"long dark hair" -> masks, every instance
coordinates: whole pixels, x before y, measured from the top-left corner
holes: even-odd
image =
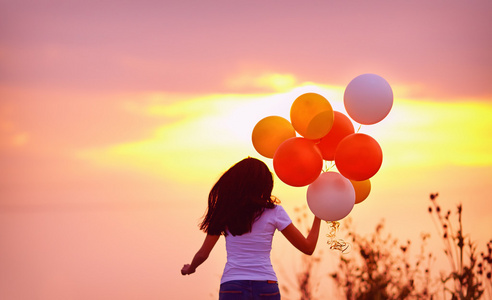
[[[251,231],[254,221],[259,218],[265,209],[273,208],[278,201],[271,194],[273,187],[273,176],[266,164],[258,159],[249,157],[239,162],[234,165],[221,176],[210,191],[208,199],[208,208],[203,220],[200,225],[200,229],[211,235],[227,235],[227,230],[234,236],[243,234]]]

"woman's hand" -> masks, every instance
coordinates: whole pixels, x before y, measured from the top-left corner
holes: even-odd
[[[192,268],[190,264],[185,264],[181,270],[181,274],[184,275],[189,275],[195,272],[196,270]]]
[[[191,263],[192,264],[185,264],[181,270],[182,275],[187,275],[191,274],[195,272],[197,267],[201,265],[208,257],[211,251],[220,237],[220,235],[211,235],[207,234],[203,243],[201,247],[195,255]]]

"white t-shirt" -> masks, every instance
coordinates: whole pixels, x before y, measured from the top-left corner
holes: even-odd
[[[283,231],[292,221],[281,205],[277,205],[271,209],[265,209],[260,218],[253,223],[251,232],[238,236],[234,236],[230,233],[225,237],[226,241],[227,260],[221,280],[221,283],[233,280],[269,280],[278,281],[270,260],[270,253],[272,246],[272,241],[275,230]]]

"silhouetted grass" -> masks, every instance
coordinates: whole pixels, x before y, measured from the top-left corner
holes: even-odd
[[[458,204],[456,210],[456,215],[457,219],[453,222],[451,209],[444,214],[440,206],[437,201],[438,193],[430,194],[431,205],[428,210],[441,237],[444,245],[444,253],[448,260],[452,271],[447,274],[441,273],[440,279],[444,293],[450,295],[452,299],[481,299],[487,285],[490,289],[491,242],[487,243],[488,250],[488,254],[482,253],[480,262],[478,262],[476,245],[469,236],[465,235],[463,231],[462,214],[463,208],[462,204]],[[482,276],[485,272],[485,278]]]
[[[453,300],[492,299],[492,239],[486,245],[487,249],[478,255],[476,244],[469,235],[464,234],[462,218],[463,206],[458,204],[455,211],[443,210],[438,202],[439,194],[430,194],[430,205],[427,210],[435,224],[439,239],[443,242],[442,252],[430,251],[427,247],[431,234],[422,234],[418,242],[407,241],[402,243],[385,230],[384,221],[379,222],[372,233],[365,235],[358,234],[353,228],[350,219],[344,220],[344,226],[348,231],[348,243],[352,244],[350,253],[341,255],[336,271],[329,274],[341,291],[346,300],[449,299]],[[318,276],[316,267],[324,256],[302,257],[302,270],[296,273],[297,290],[301,300],[316,299],[313,291],[326,277]],[[449,270],[435,270],[434,264],[440,252],[445,256],[449,263]],[[297,222],[302,225],[306,224],[307,212],[301,208],[296,210]]]

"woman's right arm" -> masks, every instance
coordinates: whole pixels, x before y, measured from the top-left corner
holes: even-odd
[[[218,240],[220,236],[221,235],[211,235],[207,234],[203,243],[201,247],[195,255],[192,260],[191,264],[185,264],[183,267],[181,271],[182,275],[188,275],[194,273],[197,267],[200,265],[208,258],[211,251],[214,247]]]
[[[292,245],[305,254],[312,255],[316,247],[317,242],[319,234],[320,226],[320,219],[315,216],[312,227],[307,237],[306,237],[298,230],[296,226],[292,223],[285,228],[285,229],[281,231],[282,233]]]

